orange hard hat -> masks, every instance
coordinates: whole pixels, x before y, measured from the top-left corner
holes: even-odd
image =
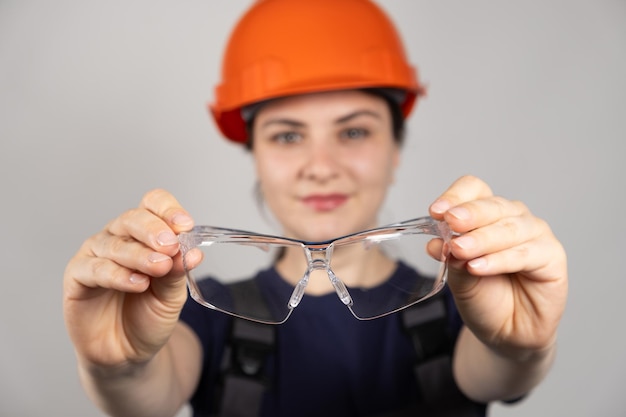
[[[418,81],[416,71],[407,60],[401,40],[392,22],[382,10],[370,0],[257,0],[236,25],[227,44],[223,60],[221,82],[215,89],[215,100],[210,109],[221,132],[232,141],[245,143],[247,139],[246,125],[241,113],[242,107],[270,99],[298,94],[343,89],[381,88],[400,89],[406,93],[400,105],[405,117],[410,113],[416,98],[424,91]]]

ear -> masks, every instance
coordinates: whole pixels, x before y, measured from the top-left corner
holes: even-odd
[[[400,164],[401,160],[401,154],[400,147],[396,144],[395,144],[391,158],[392,158],[392,170],[389,183],[390,185],[395,183],[395,175]]]
[[[394,146],[393,157],[393,167],[395,171],[398,167],[399,167],[401,158],[401,153],[400,148],[397,144]]]

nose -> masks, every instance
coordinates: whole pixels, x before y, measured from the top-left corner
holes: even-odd
[[[325,182],[334,178],[339,174],[340,168],[338,149],[335,148],[330,141],[320,140],[311,140],[306,150],[307,154],[302,167],[302,177],[311,180]]]

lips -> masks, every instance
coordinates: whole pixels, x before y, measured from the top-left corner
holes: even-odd
[[[302,198],[302,202],[307,206],[311,208],[316,211],[330,211],[335,209],[341,206],[348,200],[348,196],[344,194],[316,194],[314,195],[310,195]]]

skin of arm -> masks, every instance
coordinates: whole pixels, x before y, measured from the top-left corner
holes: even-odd
[[[173,417],[189,399],[195,390],[200,376],[202,357],[201,348],[197,337],[189,327],[182,322],[177,325],[165,346],[150,360],[144,363],[130,364],[114,368],[98,366],[79,360],[79,375],[84,388],[92,401],[108,414],[117,417]]]
[[[499,400],[511,400],[519,398],[526,394],[541,382],[550,369],[556,354],[556,343],[542,350],[519,352],[510,356],[505,356],[491,349],[478,339],[467,327],[463,327],[459,336],[454,354],[453,369],[454,376],[458,386],[465,395],[475,401],[483,403]]]

